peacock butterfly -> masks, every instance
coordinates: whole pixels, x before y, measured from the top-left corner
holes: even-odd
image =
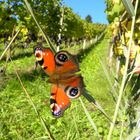
[[[55,54],[48,48],[43,48],[37,47],[34,49],[34,53],[37,61],[41,66],[49,77],[49,79],[48,81],[52,84],[50,98],[50,106],[52,113],[55,117],[59,117],[63,115],[64,112],[70,105],[71,104],[70,99],[76,98],[80,96],[84,89],[83,79],[81,75],[77,73],[80,71],[78,62],[76,56],[69,53],[70,52],[64,51],[60,51]]]

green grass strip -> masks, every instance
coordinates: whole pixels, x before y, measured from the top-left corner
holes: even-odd
[[[79,97],[80,102],[82,106],[87,117],[91,125],[95,131],[97,135],[98,137],[99,135],[97,128],[90,115],[83,102],[81,98]]]
[[[87,93],[86,89],[82,94],[85,98],[97,108],[108,120],[109,122],[113,122],[112,121],[110,118],[99,104],[96,100],[95,102],[95,99],[88,93]]]
[[[112,83],[112,81],[106,67],[105,66],[105,65],[102,61],[100,57],[99,59],[100,63],[102,67],[104,73],[111,88],[111,90],[117,99],[118,94],[117,96],[117,92]]]
[[[36,107],[31,98],[23,84],[23,82],[21,80],[19,75],[17,71],[14,63],[11,58],[10,56],[10,59],[12,63],[17,77],[22,87],[22,88],[29,100],[29,102],[32,106],[33,107],[35,112],[40,120],[41,123],[45,130],[45,131],[48,135],[50,139],[51,140],[55,140],[55,139],[51,133],[51,131],[50,131],[48,126],[47,125],[44,120],[39,113]]]

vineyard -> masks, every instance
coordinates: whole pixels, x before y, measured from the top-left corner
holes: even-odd
[[[140,140],[140,106],[139,102],[140,98],[140,17],[140,4],[139,0],[105,0],[106,7],[105,12],[107,14],[108,24],[93,23],[89,15],[83,20],[79,15],[74,13],[72,9],[64,4],[62,0],[45,0],[40,1],[36,0],[32,1],[22,0],[1,0],[0,3],[0,140],[18,140],[22,139],[37,140],[124,140]]]

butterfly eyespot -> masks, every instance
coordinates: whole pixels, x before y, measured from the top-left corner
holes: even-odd
[[[68,58],[68,53],[66,52],[60,52],[55,55],[56,64],[61,65],[63,65],[67,60],[68,62],[69,56]]]
[[[80,96],[80,92],[79,88],[75,87],[67,87],[66,92],[67,96],[70,98],[76,98]]]
[[[57,110],[59,111],[56,111],[52,112],[52,115],[57,118],[57,117],[61,117],[62,115],[61,111]]]
[[[57,104],[58,103],[54,103],[52,107],[51,106],[52,110],[52,115],[57,118],[61,117],[63,113],[60,108]]]
[[[36,57],[39,58],[41,57],[41,54],[40,53],[36,53]]]

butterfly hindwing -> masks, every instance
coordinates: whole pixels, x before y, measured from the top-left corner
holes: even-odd
[[[70,99],[68,97],[65,93],[63,88],[60,86],[59,88],[59,85],[52,85],[51,92],[50,102],[50,106],[52,113],[55,117],[59,117],[63,115],[64,110],[65,110],[69,107],[71,103],[70,104]]]
[[[71,103],[70,102],[70,97],[71,99],[76,98],[80,96],[83,89],[84,89],[82,78],[81,76],[78,76],[74,78],[73,77],[72,81],[61,84],[62,83],[56,84],[52,84],[51,94],[50,101],[50,105],[52,113],[55,117],[59,117],[63,115],[64,111],[69,107]]]

